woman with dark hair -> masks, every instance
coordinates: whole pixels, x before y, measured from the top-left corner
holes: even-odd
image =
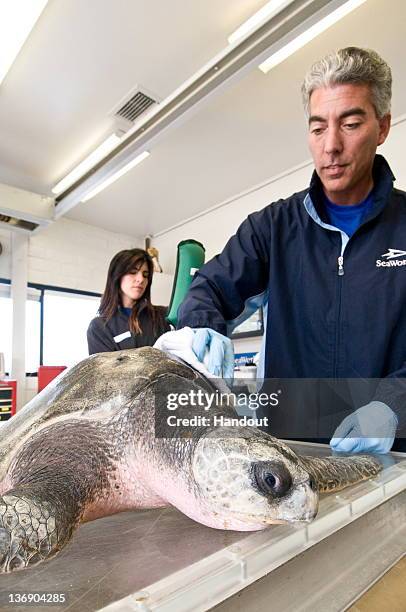
[[[171,329],[165,318],[166,307],[152,305],[150,295],[153,272],[153,262],[147,252],[141,249],[135,248],[118,252],[110,262],[105,290],[102,296],[98,316],[91,321],[87,333],[89,354],[148,346],[152,346],[160,335]]]

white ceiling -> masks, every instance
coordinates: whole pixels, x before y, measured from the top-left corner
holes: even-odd
[[[136,84],[140,84],[163,100],[227,45],[227,36],[264,4],[264,0],[81,0],[51,0],[0,89],[0,181],[44,194],[51,194],[51,187],[103,140],[111,128],[110,111]],[[168,133],[150,149],[151,157],[90,201],[78,205],[68,213],[68,217],[114,231],[139,236],[157,233],[289,168],[308,159],[303,115],[300,98],[300,85],[305,71],[313,61],[332,49],[349,45],[373,47],[391,64],[394,78],[393,117],[406,113],[406,42],[405,38],[406,4],[403,0],[368,0],[365,4],[266,75],[255,69],[203,105],[186,121]]]

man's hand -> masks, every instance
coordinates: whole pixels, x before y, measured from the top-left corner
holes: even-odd
[[[385,453],[389,452],[392,447],[394,440],[398,423],[397,415],[384,403],[377,401],[373,401],[368,404],[360,408],[345,418],[335,431],[329,445],[334,451],[358,453],[363,452]]]
[[[232,343],[230,339],[209,328],[194,329],[194,336],[192,348],[198,359],[205,364],[207,368],[214,376],[232,379],[234,370],[234,352]]]
[[[154,347],[179,357],[188,363],[207,377],[213,376],[233,379],[234,359],[233,346],[230,339],[208,328],[192,329],[187,326],[182,329],[165,333],[155,343]]]

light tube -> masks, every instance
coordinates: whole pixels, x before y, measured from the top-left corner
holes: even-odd
[[[58,195],[67,189],[89,170],[97,164],[102,159],[115,148],[116,145],[120,142],[120,138],[114,134],[112,134],[88,156],[81,162],[67,175],[52,188],[52,192],[57,195]]]
[[[232,44],[243,38],[248,34],[264,23],[269,19],[277,14],[294,0],[271,0],[266,4],[228,37],[228,42]]]
[[[274,67],[282,62],[313,39],[366,1],[367,0],[349,0],[334,11],[313,25],[273,54],[269,58],[258,66],[265,74]]]
[[[88,201],[114,182],[130,170],[140,163],[150,155],[149,151],[145,151],[139,155],[132,160],[118,171],[111,176],[96,187],[83,197],[81,201],[84,202]]]

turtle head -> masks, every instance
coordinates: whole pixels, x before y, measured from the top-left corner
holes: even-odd
[[[289,447],[261,431],[248,428],[222,428],[221,430],[213,431],[201,438],[196,446],[192,463],[192,468],[196,491],[196,498],[200,506],[199,521],[213,527],[243,531],[262,529],[273,523],[285,523],[310,522],[316,515],[318,508],[318,491],[309,474],[303,469],[297,456]]]

